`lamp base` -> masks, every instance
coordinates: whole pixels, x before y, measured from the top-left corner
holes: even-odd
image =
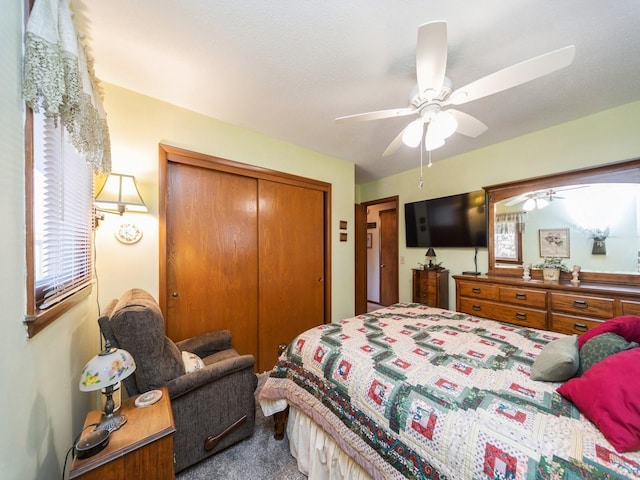
[[[117,430],[121,427],[126,423],[127,419],[125,415],[115,414],[103,416],[103,417],[100,423],[96,426],[94,430],[106,430],[110,432]]]

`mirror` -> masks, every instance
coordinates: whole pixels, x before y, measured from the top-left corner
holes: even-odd
[[[635,160],[487,187],[489,216],[489,274],[499,275],[522,276],[522,264],[537,264],[542,262],[544,257],[560,257],[569,268],[576,264],[581,266],[580,278],[586,281],[640,284],[640,159]]]

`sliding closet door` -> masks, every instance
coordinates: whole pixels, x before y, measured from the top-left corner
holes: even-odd
[[[263,180],[259,180],[259,220],[258,224],[259,266],[259,371],[270,370],[277,361],[277,345],[288,344],[297,335],[307,329],[324,323],[325,281],[325,252],[324,193],[318,190]]]
[[[167,335],[175,341],[214,330],[229,329],[233,336],[233,345],[241,354],[252,354],[257,358],[258,291],[257,212],[257,179],[184,164],[169,162],[167,166],[166,197],[166,319]]]

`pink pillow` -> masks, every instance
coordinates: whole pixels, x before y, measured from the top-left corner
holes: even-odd
[[[640,450],[640,347],[614,354],[595,364],[580,377],[572,378],[558,388],[557,392],[570,401],[574,403],[581,413],[594,423],[618,453]]]
[[[578,347],[581,348],[590,339],[600,334],[610,332],[619,335],[629,342],[635,342],[640,343],[640,317],[636,316],[620,316],[606,321],[597,326],[590,329],[578,337]]]

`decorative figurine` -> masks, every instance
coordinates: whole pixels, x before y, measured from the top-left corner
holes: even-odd
[[[526,280],[530,280],[531,278],[530,274],[531,264],[529,263],[525,264],[523,264],[523,276],[522,278]]]
[[[574,265],[572,271],[572,278],[571,282],[574,286],[578,286],[580,284],[579,275],[581,268],[579,265]]]

